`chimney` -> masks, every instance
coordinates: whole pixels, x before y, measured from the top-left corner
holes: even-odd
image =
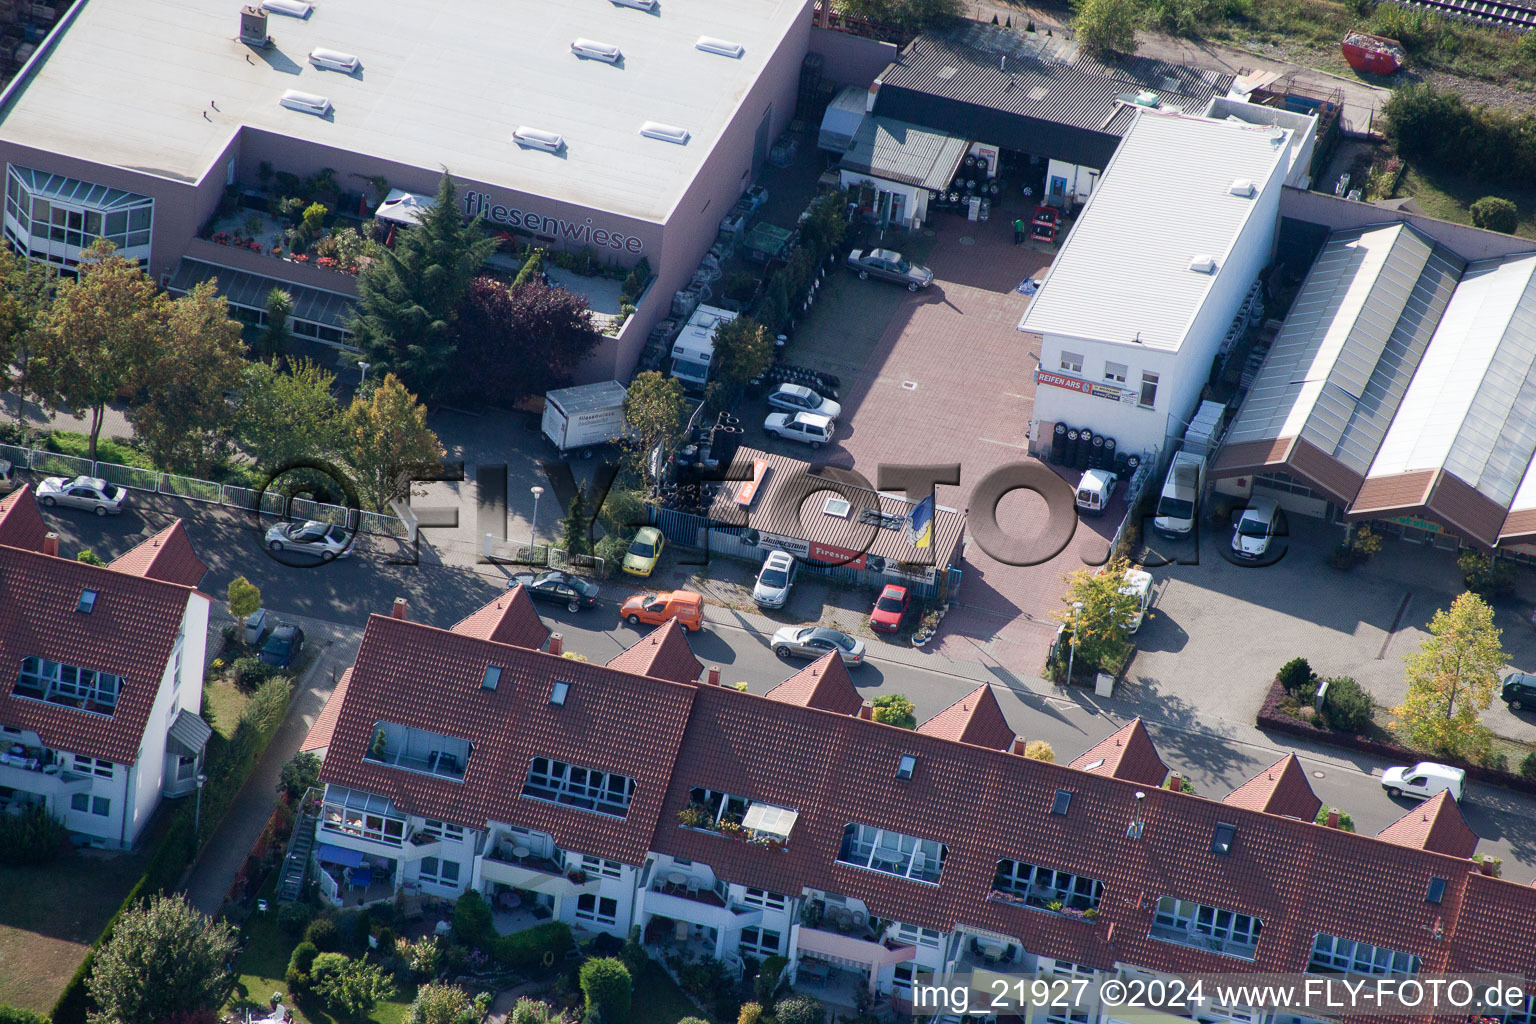
[[[1168,779],[1167,786],[1169,790],[1177,792],[1181,791],[1182,776],[1178,772],[1170,772]]]
[[[1496,876],[1495,861],[1486,858],[1478,862],[1481,874],[1489,876]]]
[[[563,654],[563,637],[561,633],[557,632],[552,632],[549,637],[548,650],[550,654],[559,656]]]
[[[719,666],[710,666],[707,673],[707,681],[708,685],[716,686],[720,686],[721,670]]]
[[[859,710],[858,715],[861,719],[872,720],[873,716],[873,701],[864,701]]]
[[[1326,827],[1334,829],[1339,829],[1340,814],[1337,808],[1330,808],[1326,818]]]
[[[391,617],[401,620],[408,620],[408,603],[406,599],[402,597],[398,597],[394,599],[391,611]]]
[[[254,47],[263,48],[268,44],[267,26],[268,20],[266,11],[258,4],[241,8],[240,16],[240,31],[239,38],[241,42]]]
[[[51,531],[45,534],[42,551],[46,555],[57,557],[59,553],[60,535],[56,532]]]
[[[1014,755],[1024,756],[1026,751],[1027,742],[1023,736],[1015,736],[1012,742],[1011,751]]]
[[[872,113],[876,104],[876,100],[878,92],[882,84],[880,80],[876,79],[868,88],[866,103],[866,113]]]

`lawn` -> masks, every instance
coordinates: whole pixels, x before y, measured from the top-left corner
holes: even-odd
[[[232,737],[240,716],[249,701],[249,696],[237,688],[223,672],[211,677],[204,690],[204,708],[211,714],[216,732],[227,741]]]
[[[1411,164],[1398,191],[1399,196],[1411,196],[1427,215],[1440,219],[1471,224],[1470,205],[1478,199],[1490,194],[1509,199],[1516,204],[1520,219],[1516,234],[1522,237],[1536,238],[1536,186],[1490,185],[1478,179],[1425,171]]]
[[[646,964],[634,981],[630,1024],[675,1024],[683,1018],[704,1016],[675,983],[662,966],[653,960],[647,960]]]
[[[83,960],[90,946],[146,867],[147,853],[109,853],[98,851],[72,851],[50,866],[0,867],[0,962],[0,1002],[46,1013]]]

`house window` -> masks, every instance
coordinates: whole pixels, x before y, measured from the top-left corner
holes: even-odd
[[[895,928],[895,936],[902,943],[933,948],[939,948],[942,936],[938,931],[904,923],[896,923]]]
[[[1262,927],[1262,921],[1256,917],[1163,895],[1159,900],[1151,937],[1250,960],[1255,956],[1256,946]]]
[[[108,761],[79,755],[75,755],[73,761],[75,771],[81,774],[86,774],[109,778],[114,774],[114,764]]]
[[[1092,878],[1006,859],[998,862],[994,879],[994,892],[1021,898],[1027,905],[1048,908],[1051,903],[1058,902],[1065,907],[1078,910],[1097,908],[1103,887],[1101,882]]]
[[[1076,373],[1081,373],[1083,369],[1083,355],[1064,351],[1060,355],[1060,369],[1064,371]]]
[[[61,704],[100,714],[111,715],[115,709],[123,680],[117,675],[60,663],[33,656],[23,660],[14,691],[15,695]]]
[[[172,678],[173,686],[172,690],[173,696],[178,692],[181,682],[184,654],[184,636],[179,636],[172,654]]]
[[[527,780],[522,793],[524,797],[552,802],[618,817],[625,817],[635,789],[635,780],[620,774],[595,770],[542,757],[532,758]]]
[[[589,894],[581,894],[578,899],[576,914],[577,918],[594,921],[603,924],[615,924],[617,917],[618,904],[615,899]]]
[[[197,759],[193,757],[179,757],[177,758],[176,781],[190,781],[195,777],[197,766]]]
[[[454,861],[442,860],[436,857],[427,857],[422,859],[419,870],[419,879],[424,883],[433,884],[450,887],[456,887],[460,876],[460,864]]]
[[[763,957],[778,955],[782,950],[782,936],[780,932],[756,927],[747,927],[742,930],[739,949],[742,954]]]
[[[91,813],[98,816],[106,816],[110,815],[111,802],[108,798],[100,796],[94,796],[92,799]]]
[[[1313,973],[1358,973],[1376,975],[1411,976],[1417,972],[1421,958],[1382,947],[1319,933],[1315,936],[1313,952],[1307,970]]]
[[[1144,407],[1151,407],[1155,406],[1159,378],[1158,374],[1144,371],[1141,376],[1141,390],[1139,404]]]
[[[770,909],[783,910],[787,905],[787,898],[783,895],[756,888],[745,888],[742,898],[742,902],[749,905]]]
[[[909,836],[856,823],[846,825],[838,860],[872,870],[933,884],[938,884],[947,850],[944,845],[936,841]]]
[[[464,838],[464,827],[430,819],[425,821],[422,827],[422,832],[437,839],[455,842],[462,842]]]
[[[71,798],[71,810],[81,812],[89,812],[90,797],[89,794],[83,793],[76,793]]]
[[[365,759],[403,769],[462,781],[473,745],[466,740],[383,721],[376,723],[371,741],[364,755]]]
[[[921,969],[915,960],[895,965],[893,976],[893,992],[899,997],[911,1000],[913,987],[915,983],[932,984],[934,974],[930,971]]]
[[[401,846],[404,841],[407,822],[395,810],[387,798],[341,787],[328,786],[321,828],[394,846]]]
[[[621,878],[624,866],[619,862],[591,856],[582,855],[580,859],[581,869],[589,874],[613,878]]]
[[[1122,384],[1127,380],[1128,367],[1124,364],[1112,362],[1106,362],[1105,366],[1104,379],[1113,382]]]

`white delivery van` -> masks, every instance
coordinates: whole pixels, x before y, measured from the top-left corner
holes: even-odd
[[[706,386],[718,360],[714,346],[714,335],[720,324],[736,319],[737,313],[715,307],[700,304],[694,311],[675,341],[672,350],[671,376],[679,380],[687,390],[700,391]]]
[[[625,430],[624,403],[627,397],[627,388],[619,381],[608,381],[550,391],[546,395],[541,430],[560,452],[607,443],[623,435]]]
[[[1404,796],[1417,799],[1428,799],[1447,789],[1458,803],[1462,801],[1466,771],[1462,769],[1431,762],[1423,762],[1409,767],[1392,767],[1384,770],[1381,779],[1382,786],[1391,797]]]
[[[1165,536],[1176,539],[1189,535],[1193,529],[1198,511],[1198,503],[1205,479],[1206,462],[1205,456],[1181,451],[1175,455],[1164,483],[1155,512],[1154,529]]]
[[[1076,507],[1081,515],[1101,515],[1109,505],[1118,481],[1116,474],[1103,469],[1089,469],[1084,472],[1076,489]]]

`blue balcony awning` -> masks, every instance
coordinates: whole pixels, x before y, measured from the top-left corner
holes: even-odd
[[[328,863],[350,868],[358,867],[362,865],[365,856],[362,852],[350,849],[336,847],[328,844],[321,844],[318,848],[316,854],[317,860],[322,863]]]

